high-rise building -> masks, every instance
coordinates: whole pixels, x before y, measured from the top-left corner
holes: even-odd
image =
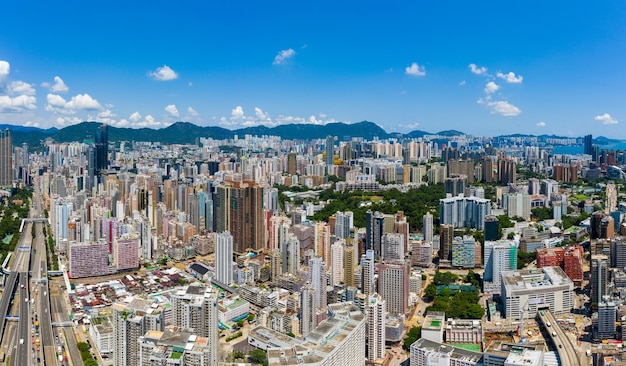
[[[133,298],[123,303],[114,303],[112,306],[112,312],[113,338],[114,342],[113,349],[113,364],[117,366],[135,366],[139,364],[139,339],[149,331],[163,331],[165,322],[164,313],[164,309],[153,300],[145,300],[137,298]],[[217,321],[214,328],[217,332]]]
[[[460,175],[455,174],[446,178],[444,182],[444,190],[446,194],[451,194],[452,196],[456,196],[464,193],[466,188],[468,184],[468,180],[467,175],[462,174]]]
[[[505,195],[503,200],[506,214],[510,217],[521,217],[527,220],[530,219],[531,209],[531,204],[530,195],[523,193],[516,193],[514,194],[509,194]]]
[[[492,242],[485,241],[483,255],[484,272],[483,279],[484,293],[500,294],[501,288],[501,273],[505,271],[517,270],[517,247],[515,242],[511,240],[500,240]]]
[[[115,239],[113,245],[113,253],[114,263],[118,271],[122,271],[127,270],[139,268],[139,256],[138,256],[140,245],[140,240],[136,237],[124,237],[119,239]]]
[[[300,292],[300,299],[301,303],[300,305],[301,313],[300,320],[301,334],[306,337],[316,326],[316,320],[315,313],[316,313],[314,301],[315,295],[315,289],[312,284],[308,283],[304,286],[303,286]]]
[[[495,216],[486,216],[484,226],[484,241],[495,241],[500,239],[499,234],[499,219]]]
[[[440,199],[440,220],[441,224],[449,224],[456,228],[470,227],[479,230],[484,230],[484,225],[485,217],[491,214],[491,201],[487,199],[483,199],[476,197],[467,197],[457,196]]]
[[[225,285],[229,285],[233,283],[233,236],[228,232],[216,233],[215,262],[215,279]]]
[[[494,172],[494,166],[493,168],[494,163],[493,158],[489,156],[484,156],[482,159],[481,170],[482,168],[482,181],[484,182],[491,183],[496,181],[496,178]]]
[[[211,360],[210,365],[217,365],[219,336],[218,331],[218,293],[211,287],[193,285],[179,288],[172,294],[170,299],[172,307],[172,325],[184,328],[189,328],[193,329],[195,334],[201,337],[206,337],[208,341],[208,346],[211,351]]]
[[[263,188],[255,182],[250,180],[236,179],[232,178],[226,178],[223,185],[218,187],[215,201],[217,232],[229,231],[233,238],[233,250],[237,253],[245,253],[248,249],[259,250],[263,248],[264,242],[263,197]]]
[[[454,237],[452,244],[452,251],[451,264],[453,267],[470,268],[474,268],[476,264],[476,241],[473,236],[469,235],[465,235],[462,237]]]
[[[600,303],[604,296],[609,295],[609,263],[607,255],[592,255],[591,260],[591,303],[596,305]]]
[[[296,155],[294,152],[290,152],[287,157],[287,173],[292,176],[297,174],[297,162]]]
[[[589,155],[593,155],[593,138],[591,134],[584,136],[584,154]]]
[[[326,166],[330,166],[334,165],[334,136],[327,136],[325,143],[325,160]]]
[[[618,306],[616,302],[612,301],[609,296],[604,296],[602,300],[598,305],[598,315],[597,328],[596,339],[614,339],[616,334],[616,318],[617,310]]]
[[[410,280],[410,262],[396,262],[386,263],[379,265],[378,292],[385,300],[387,305],[387,312],[394,314],[399,314],[404,315],[408,308],[408,300],[410,288],[409,278]]]
[[[383,235],[382,239],[383,255],[383,259],[386,261],[395,261],[404,259],[404,234],[388,233]]]
[[[355,245],[348,244],[343,247],[344,251],[343,258],[344,261],[343,266],[343,270],[344,282],[347,287],[356,287],[357,285],[354,274],[358,258]]]
[[[375,255],[373,250],[367,250],[365,254],[361,258],[361,292],[366,295],[374,294],[374,283],[375,267],[374,255]]]
[[[506,159],[500,159],[498,163],[498,179],[499,183],[503,184],[516,183],[516,164],[514,160]]]
[[[451,247],[454,236],[454,226],[452,225],[442,224],[439,231],[440,243],[439,257],[441,260],[450,261],[451,259],[451,251],[452,247]]]
[[[323,261],[321,257],[314,257],[309,260],[309,277],[311,284],[315,290],[314,297],[314,307],[316,311],[325,308],[327,304],[327,296],[326,265]]]
[[[607,183],[605,191],[606,194],[605,213],[609,213],[617,211],[618,199],[618,193],[617,188],[614,182],[611,181]]]
[[[5,130],[0,132],[0,187],[8,187],[12,185],[13,178],[12,149],[12,138],[10,130],[8,128]]]
[[[103,240],[93,243],[79,243],[74,242],[70,244],[68,250],[69,268],[68,277],[75,278],[101,276],[109,274],[109,244]]]
[[[96,132],[95,145],[95,174],[100,175],[102,171],[108,168],[108,125],[102,124]]]
[[[330,285],[334,286],[342,282],[343,282],[344,264],[344,245],[341,241],[337,241],[331,245],[331,256],[330,281],[331,279]]]
[[[353,227],[354,214],[350,211],[342,212],[335,212],[335,234],[338,238],[345,239],[350,237],[350,233]]]
[[[403,235],[403,245],[405,254],[410,250],[409,245],[409,223],[406,216],[405,216],[403,211],[398,211],[394,216],[393,233],[399,234]]]
[[[432,242],[433,238],[433,217],[431,213],[427,212],[423,217],[423,225],[424,241],[427,242]]]
[[[367,345],[367,357],[369,361],[383,360],[385,357],[386,338],[385,327],[386,302],[379,294],[375,293],[368,297],[366,308],[366,312],[368,321],[367,332],[368,336]]]

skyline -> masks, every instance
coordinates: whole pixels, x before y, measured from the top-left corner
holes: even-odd
[[[43,2],[5,4],[6,14],[29,14],[25,17],[5,17],[0,28],[0,123],[59,128],[86,120],[106,123],[118,127],[165,127],[177,120],[232,129],[262,124],[270,127],[281,124],[373,121],[388,132],[408,132],[417,129],[432,132],[453,129],[476,135],[497,135],[514,133],[549,134],[577,137],[589,134],[626,139],[626,134],[619,127],[626,113],[623,106],[625,74],[620,70],[625,54],[626,7],[611,2],[596,4],[591,9],[582,4],[568,4],[568,8],[536,2],[524,9],[494,2],[475,4],[384,4],[357,2],[301,4],[278,2],[271,9],[264,4],[246,3],[174,5],[155,1],[150,7],[113,1],[105,8],[87,8],[79,3],[62,8]]]

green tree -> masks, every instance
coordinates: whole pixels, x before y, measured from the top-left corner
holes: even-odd
[[[237,350],[233,350],[231,354],[231,358],[233,361],[238,360],[240,359],[245,360],[246,356],[243,352]]]
[[[428,284],[424,291],[424,296],[431,300],[435,298],[436,296],[437,291],[437,287],[432,282]]]
[[[403,349],[408,350],[406,351],[410,350],[410,346],[421,337],[421,326],[415,326],[417,327],[412,327],[407,333],[405,337],[405,339],[403,343]]]
[[[267,365],[268,363],[267,356],[267,352],[264,350],[260,349],[256,349],[249,352],[248,357],[252,362],[257,363],[263,365]]]
[[[255,319],[255,315],[253,313],[249,313],[247,317],[248,322],[250,322],[254,320]]]
[[[80,352],[87,351],[87,353],[90,349],[90,347],[87,343],[83,342],[78,342],[76,345]]]

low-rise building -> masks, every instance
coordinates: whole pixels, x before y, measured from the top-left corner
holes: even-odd
[[[410,366],[475,366],[482,365],[483,354],[479,352],[475,352],[447,345],[429,340],[424,338],[420,338],[410,346]]]
[[[507,271],[501,273],[501,292],[504,314],[507,319],[527,319],[535,317],[538,308],[548,306],[551,312],[555,314],[569,313],[574,305],[574,285],[572,281],[560,267],[545,267],[529,270]]]

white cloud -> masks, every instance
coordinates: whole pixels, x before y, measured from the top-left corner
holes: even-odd
[[[55,83],[51,84],[47,82],[43,82],[41,85],[46,88],[53,92],[60,93],[64,93],[68,91],[69,89],[67,85],[64,82],[59,76],[55,76],[54,79]]]
[[[58,125],[65,126],[77,124],[83,122],[84,119],[74,116],[61,116],[57,117],[56,122]]]
[[[198,112],[193,109],[192,107],[188,107],[187,111],[187,115],[193,117],[197,117],[199,116]]]
[[[130,115],[129,118],[132,122],[136,122],[140,120],[142,117],[140,113],[136,111]]]
[[[468,65],[469,68],[472,73],[478,75],[482,75],[486,73],[487,72],[487,68],[485,67],[480,67],[473,63],[472,63]]]
[[[459,86],[464,86],[466,83],[465,79],[464,81],[463,79],[459,84]]]
[[[539,127],[545,127],[546,125],[546,123],[542,121],[538,122],[536,125]]]
[[[165,111],[169,113],[171,116],[175,117],[179,117],[179,112],[176,106],[172,104],[171,105],[167,105],[165,108]]]
[[[56,112],[64,114],[74,114],[80,110],[101,110],[103,109],[99,102],[88,94],[78,94],[74,96],[68,101],[67,101],[61,96],[54,94],[47,94],[47,100],[48,104],[45,108],[47,111]]]
[[[20,95],[14,98],[7,96],[0,96],[0,112],[11,112],[15,113],[24,111],[25,110],[32,110],[36,109],[36,97],[28,95]]]
[[[492,81],[491,81],[487,83],[484,89],[485,93],[487,94],[491,94],[497,91],[500,87],[499,85]]]
[[[279,115],[275,118],[271,118],[270,114],[257,107],[254,108],[254,116],[246,116],[242,106],[238,106],[231,110],[231,114],[230,117],[223,117],[219,118],[219,123],[224,126],[232,128],[245,127],[263,125],[272,127],[283,124],[301,124],[305,123],[322,125],[337,121],[334,119],[328,119],[325,114],[320,113],[319,118],[314,115],[307,117],[303,117]]]
[[[608,113],[604,113],[603,115],[599,115],[594,117],[594,120],[599,121],[606,125],[612,125],[617,124],[620,122],[617,120]]]
[[[281,50],[275,57],[273,63],[274,65],[278,65],[286,63],[287,61],[295,56],[296,52],[291,48],[285,50]]]
[[[406,67],[405,69],[405,73],[409,75],[416,76],[425,76],[426,74],[425,68],[423,66],[419,66],[417,63],[413,62],[411,65]]]
[[[172,69],[169,66],[165,65],[161,67],[159,67],[153,71],[148,72],[148,76],[149,76],[156,80],[163,81],[167,81],[174,80],[178,78],[178,74]]]
[[[27,83],[22,81],[12,81],[8,86],[8,92],[12,94],[29,95],[35,95],[36,91],[32,84]]]
[[[9,75],[10,71],[10,66],[9,62],[2,60],[0,60],[0,81],[1,81]]]
[[[256,121],[263,124],[272,124],[272,120],[269,114],[264,112],[261,108],[257,107],[255,107],[255,111]]]
[[[93,99],[90,95],[85,93],[86,94],[77,94],[76,96],[72,97],[70,101],[66,105],[66,107],[75,110],[92,110],[103,109],[99,102],[95,99]]]
[[[28,121],[23,124],[26,127],[40,127],[40,124],[37,122]]]
[[[523,75],[517,75],[513,72],[509,72],[505,74],[501,73],[503,72],[499,72],[496,74],[498,78],[500,78],[504,80],[508,83],[514,83],[519,84],[517,83],[522,83],[523,79]]]
[[[521,112],[521,109],[510,103],[506,101],[490,101],[486,103],[491,109],[491,114],[499,114],[503,116],[510,117],[518,116]]]
[[[246,115],[245,114],[242,107],[240,106],[238,106],[231,110],[231,120],[234,119],[244,119],[242,118]]]

